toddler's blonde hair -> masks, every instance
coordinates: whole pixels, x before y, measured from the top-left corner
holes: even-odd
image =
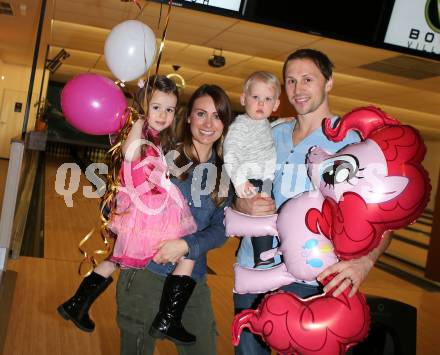
[[[275,89],[275,98],[279,98],[281,91],[281,87],[279,79],[273,74],[269,72],[265,71],[257,71],[248,76],[244,83],[243,90],[244,93],[249,93],[252,84],[256,82],[261,82],[271,86]]]

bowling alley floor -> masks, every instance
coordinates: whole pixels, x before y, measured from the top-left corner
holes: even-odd
[[[80,240],[94,227],[98,226],[98,200],[84,197],[82,187],[89,184],[82,173],[79,189],[72,196],[73,207],[67,207],[63,197],[55,191],[56,172],[62,161],[52,158],[46,160],[45,194],[44,245],[44,257],[23,257],[9,261],[7,269],[17,273],[11,312],[3,351],[4,355],[32,355],[36,354],[49,355],[115,355],[119,353],[119,332],[115,320],[116,309],[115,298],[115,281],[97,301],[90,314],[96,323],[96,330],[92,333],[85,333],[78,330],[70,323],[62,319],[56,312],[56,307],[73,293],[81,279],[77,272],[78,265],[81,259],[77,246]],[[427,291],[410,282],[405,281],[375,267],[370,273],[362,288],[364,293],[395,299],[414,306],[418,309],[417,354],[428,355],[440,353],[440,293]],[[232,267],[238,240],[230,239],[224,247],[208,253],[208,265],[212,271],[208,276],[208,282],[212,291],[212,297],[218,332],[218,355],[234,354],[230,339],[230,326],[233,314],[232,295],[231,291],[233,282]],[[174,345],[167,341],[159,341],[154,355],[169,355],[176,354]],[[7,160],[0,160],[0,197],[3,193]],[[96,234],[87,246],[90,251],[100,247],[100,239]]]

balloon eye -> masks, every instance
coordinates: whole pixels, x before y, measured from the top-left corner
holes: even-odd
[[[326,184],[330,185],[334,185],[335,183],[335,176],[333,166],[329,166],[324,172],[323,171],[322,178]]]
[[[327,185],[333,186],[343,182],[348,181],[355,176],[358,170],[358,161],[354,156],[350,156],[342,156],[328,160],[325,168],[322,173],[322,178]]]
[[[336,167],[335,176],[335,181],[336,183],[340,183],[348,180],[354,175],[356,171],[356,167],[353,167],[349,162],[341,161],[336,161],[334,166]]]

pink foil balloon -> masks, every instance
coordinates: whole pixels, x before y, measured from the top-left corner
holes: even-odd
[[[326,119],[324,132],[331,141],[342,141],[349,130],[355,130],[361,135],[363,141],[348,146],[333,154],[318,147],[311,148],[307,158],[308,173],[317,190],[289,200],[280,211],[277,222],[277,227],[281,242],[280,250],[284,257],[284,264],[268,270],[258,270],[235,267],[235,288],[245,293],[272,290],[289,282],[289,277],[303,279],[313,276],[305,266],[322,266],[319,260],[325,261],[323,250],[331,257],[334,253],[339,259],[348,260],[367,254],[379,244],[385,231],[402,228],[415,221],[426,206],[431,188],[428,176],[422,164],[426,148],[420,135],[414,128],[400,123],[376,107],[370,106],[355,109],[341,118],[336,127],[331,127],[331,122]],[[234,318],[232,328],[234,346],[238,344],[241,331],[246,327],[253,333],[261,335],[269,346],[279,352],[306,355],[344,354],[348,348],[366,337],[370,320],[364,297],[358,292],[350,299],[347,295],[350,289],[346,289],[339,297],[332,297],[332,291],[304,300],[290,293],[277,293],[266,296],[257,310],[244,310]],[[317,257],[310,258],[309,252],[315,247],[321,249]],[[300,261],[302,256],[307,256],[307,265]],[[334,249],[322,243],[327,239]]]
[[[278,235],[277,226],[276,228],[277,215],[275,214],[268,216],[252,216],[241,213],[230,208],[225,208],[225,219],[226,235],[230,236],[234,235],[239,236],[244,235],[257,236]]]
[[[347,260],[364,256],[379,245],[384,232],[402,228],[415,221],[424,209],[428,201],[431,188],[427,174],[422,164],[426,149],[420,134],[412,127],[401,124],[376,107],[370,106],[355,109],[343,117],[335,128],[331,127],[328,119],[324,131],[330,140],[341,141],[349,130],[356,130],[361,136],[363,141],[348,146],[333,154],[318,147],[312,147],[307,158],[308,173],[317,190],[304,193],[286,202],[279,213],[276,225],[281,244],[276,253],[283,254],[284,264],[270,269],[259,270],[246,268],[234,265],[235,279],[234,292],[239,293],[263,293],[298,280],[311,281],[326,268],[341,259]],[[244,216],[232,210],[226,210],[225,217],[227,235],[263,235],[267,228],[274,223],[274,217],[260,217]]]
[[[306,299],[302,299],[291,293],[282,291],[267,295],[260,304],[256,310],[248,309],[235,316],[232,326],[233,345],[239,345],[241,331],[247,327],[252,333],[261,335],[266,343],[270,345],[272,349],[282,354],[321,355],[342,355],[352,346],[366,338],[368,334],[370,323],[369,309],[362,294],[356,293],[352,298],[348,297],[349,289],[347,289],[337,297],[330,296],[333,290],[326,294],[312,297]]]
[[[329,154],[318,148],[311,151],[308,157],[308,165],[320,166],[322,171],[333,169],[334,182],[328,182],[328,173],[318,174],[311,173],[311,178],[325,198],[321,208],[309,210],[305,223],[311,231],[317,234],[323,234],[333,243],[336,255],[341,259],[347,260],[365,255],[379,244],[384,232],[405,227],[415,221],[426,207],[431,189],[428,175],[422,164],[426,148],[418,131],[407,125],[403,125],[376,107],[370,106],[355,109],[343,117],[337,127],[331,129],[329,119],[325,121],[325,132],[332,141],[341,141],[349,130],[355,130],[362,136],[363,142],[350,145],[334,154]],[[345,171],[349,171],[346,178],[338,182],[338,174]],[[356,161],[356,167],[349,166],[353,156]]]
[[[72,126],[81,131],[93,135],[102,135],[115,133],[124,125],[124,113],[127,107],[127,102],[123,93],[117,85],[111,80],[105,77],[94,74],[87,73],[78,75],[69,81],[62,90],[61,97],[61,106],[66,119]]]

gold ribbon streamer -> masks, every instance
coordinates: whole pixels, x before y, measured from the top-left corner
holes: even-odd
[[[157,56],[155,74],[155,81],[159,73],[160,65],[164,48],[165,48],[165,44],[168,28],[173,1],[174,0],[169,0],[168,3],[167,15],[166,16],[164,28],[161,37],[161,41],[159,47],[159,51]],[[145,90],[144,95],[144,100],[147,109],[145,113],[147,116],[149,107],[148,103],[151,97],[147,97],[147,90]],[[162,8],[163,4],[161,1],[158,23],[157,25],[159,30],[160,26],[162,17]],[[146,82],[148,82],[150,77],[151,67],[149,67],[147,75]],[[153,81],[153,88],[155,83]]]
[[[170,16],[173,0],[169,0],[168,3],[168,8],[165,23],[164,29],[162,34],[161,41],[159,49],[159,52],[156,65],[156,69],[155,73],[157,77],[161,61],[163,50],[165,46],[166,35],[167,33],[170,17]]]
[[[131,2],[135,4],[139,9],[140,11],[141,9],[141,7],[138,1],[139,0],[121,0],[121,2]]]
[[[148,1],[146,1],[144,5],[143,4],[142,8],[138,2],[137,5],[139,9],[140,10],[138,14],[135,18],[136,20],[143,15],[144,10],[148,4]]]
[[[166,36],[167,34],[170,17],[173,1],[174,0],[169,0],[168,3],[167,15],[166,16],[164,28],[161,37],[161,41],[159,47],[159,51],[157,56],[155,74],[155,79],[159,73],[160,66],[162,57],[163,51],[165,47]],[[160,4],[160,9],[157,27],[159,31],[162,18],[163,6],[163,0]],[[145,89],[143,102],[146,102],[146,107],[145,114],[148,115],[148,103],[151,97],[147,97],[147,91]],[[150,77],[151,67],[150,67],[147,72],[146,80],[144,81],[148,82]],[[138,16],[139,17],[147,4],[145,4],[141,12]],[[147,57],[144,57],[145,62]],[[155,83],[152,84],[153,88]]]
[[[119,172],[122,162],[122,147],[134,122],[139,116],[138,112],[129,106],[124,114],[126,117],[125,123],[119,133],[115,143],[107,153],[107,159],[109,167],[107,177],[107,188],[105,194],[101,199],[100,220],[101,222],[99,231],[101,239],[104,244],[104,248],[95,250],[89,255],[83,246],[91,238],[95,231],[95,227],[81,240],[78,246],[79,250],[83,257],[78,269],[79,275],[87,278],[98,264],[95,255],[102,255],[103,259],[107,258],[111,253],[110,232],[108,228],[109,220],[111,213],[104,215],[104,209],[106,206],[111,210],[114,203],[114,199],[120,185],[119,176]],[[89,269],[83,274],[82,270],[86,264],[90,265]]]
[[[87,251],[83,248],[83,246],[93,234],[95,230],[95,228],[93,228],[80,242],[78,246],[79,252],[83,255],[83,259],[80,263],[78,269],[78,274],[82,276],[82,271],[81,273],[82,268],[86,263],[90,263],[92,265],[91,266],[87,272],[82,277],[86,277],[90,275],[95,267],[96,267],[97,263],[93,255],[88,255]]]

